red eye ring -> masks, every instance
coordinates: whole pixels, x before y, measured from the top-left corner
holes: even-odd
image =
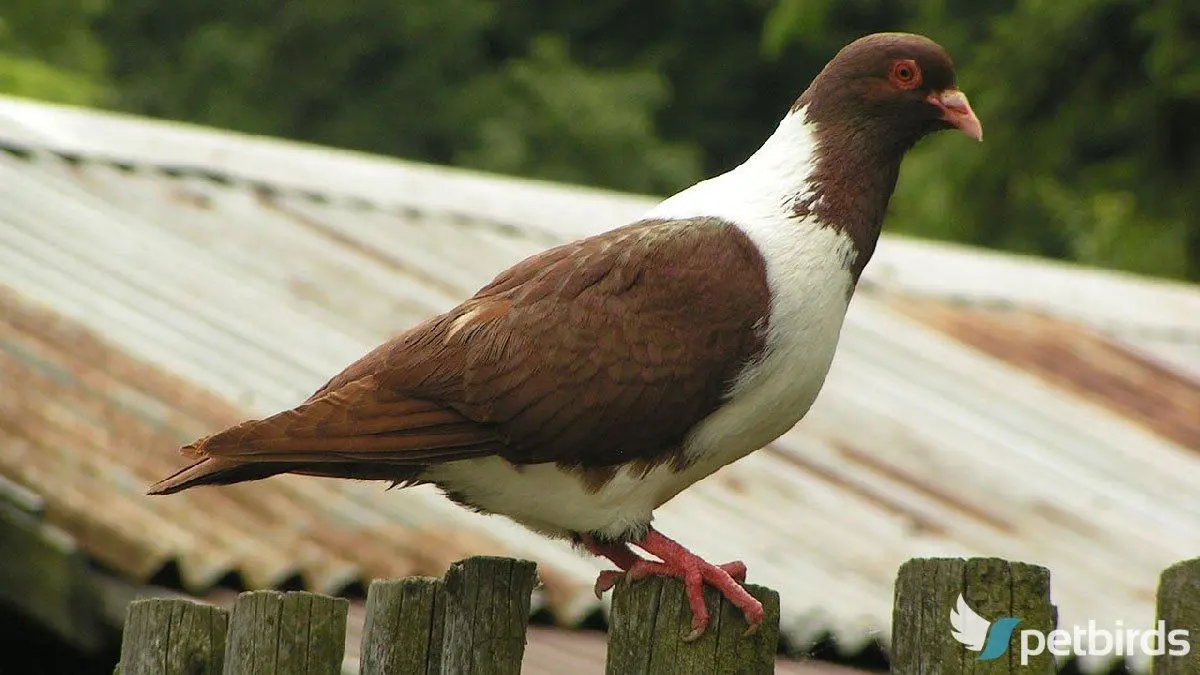
[[[921,84],[922,76],[921,70],[915,61],[910,59],[903,59],[892,62],[889,77],[893,84],[902,89],[913,89]]]

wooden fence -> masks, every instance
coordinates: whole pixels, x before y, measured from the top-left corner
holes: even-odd
[[[454,564],[443,579],[417,578],[372,582],[368,593],[359,672],[363,675],[517,675],[521,668],[535,567],[530,561],[477,556]],[[240,594],[232,611],[178,598],[138,600],[129,605],[117,675],[336,675],[342,669],[348,601],[304,592],[257,591]],[[1013,631],[1003,656],[984,661],[953,638],[949,616],[960,595],[972,609],[985,617],[1019,616],[1019,629],[1047,633],[1056,627],[1058,613],[1050,601],[1050,577],[1046,568],[996,559],[915,559],[901,566],[895,588],[891,654],[892,672],[907,675],[1055,673],[1055,656],[1045,649],[1021,663],[1020,631]],[[757,675],[773,672],[779,633],[779,596],[772,590],[753,585],[746,587],[766,608],[766,621],[754,636],[742,638],[746,625],[741,613],[708,588],[705,595],[713,618],[708,633],[691,644],[682,641],[691,624],[682,585],[676,580],[649,579],[634,583],[619,583],[614,591],[606,668],[607,675],[730,674]],[[1200,563],[1200,558],[1172,566],[1161,575],[1157,614],[1168,630],[1187,629],[1200,636]],[[1199,641],[1188,655],[1154,657],[1155,675],[1200,674]]]

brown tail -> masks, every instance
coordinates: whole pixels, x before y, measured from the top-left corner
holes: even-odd
[[[363,462],[323,463],[245,463],[234,460],[210,457],[199,460],[152,486],[146,492],[150,495],[169,495],[194,487],[208,485],[229,485],[242,482],[258,480],[285,473],[345,479],[390,481],[395,488],[418,484],[417,476],[424,466],[405,467],[389,464]]]
[[[151,486],[146,493],[152,495],[166,495],[173,494],[192,487],[204,485],[225,485],[261,479],[293,470],[295,466],[276,463],[244,463],[234,460],[209,457],[205,457],[178,471],[174,474]]]
[[[283,472],[354,479],[383,480],[410,485],[428,464],[494,454],[498,443],[494,430],[471,421],[456,411],[429,401],[409,399],[375,388],[368,377],[295,408],[262,420],[248,421],[182,448],[182,454],[193,463],[149,488],[149,494],[170,494],[201,485],[224,485],[266,478]]]

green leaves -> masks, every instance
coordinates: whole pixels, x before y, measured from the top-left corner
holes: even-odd
[[[933,231],[957,240],[1063,257],[1098,266],[1115,267],[1151,274],[1200,279],[1200,224],[1194,216],[1200,204],[1200,164],[1195,159],[1200,133],[1188,131],[1182,118],[1187,110],[1200,115],[1200,97],[1188,83],[1200,67],[1200,45],[1177,37],[1182,16],[1198,13],[1179,2],[1161,12],[1126,0],[1073,0],[1068,3],[1020,0],[1009,11],[986,22],[980,40],[955,50],[962,85],[971,95],[987,131],[982,149],[957,146],[957,152],[982,155],[986,162],[933,176],[924,168],[919,180],[903,181],[897,200],[899,229],[917,233]],[[934,148],[921,148],[914,164],[951,156],[951,143],[940,138]],[[919,193],[930,191],[959,197],[933,205]]]
[[[570,59],[564,40],[557,36],[540,36],[533,41],[529,56],[508,61],[500,71],[466,90],[463,105],[478,121],[471,144],[454,155],[456,163],[483,169],[577,183],[597,182],[591,177],[604,175],[608,186],[632,190],[664,192],[700,179],[700,150],[690,144],[660,140],[653,115],[669,99],[668,85],[659,74],[643,69],[605,70],[583,68]]]
[[[20,96],[61,103],[83,105],[94,103],[100,100],[104,92],[103,86],[90,77],[67,69],[57,68],[37,59],[21,57],[0,53],[0,92]]]
[[[0,12],[0,93],[9,94],[71,104],[94,104],[102,102],[105,92],[106,57],[104,49],[91,30],[90,22],[105,6],[100,0],[7,0]]]
[[[828,27],[828,18],[833,5],[833,0],[778,0],[765,17],[763,28],[762,46],[764,55],[773,58],[778,58],[788,44],[795,40],[822,41],[822,31]]]

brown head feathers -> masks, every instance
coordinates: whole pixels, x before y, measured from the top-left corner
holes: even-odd
[[[977,140],[982,130],[964,95],[958,91],[953,63],[944,48],[928,38],[908,33],[879,33],[858,39],[840,50],[793,105],[792,114],[802,114],[813,125],[818,150],[815,170],[809,181],[815,187],[807,198],[794,204],[797,216],[815,214],[820,221],[850,234],[858,252],[853,271],[857,278],[872,255],[905,152],[924,136],[936,131],[957,127]]]

